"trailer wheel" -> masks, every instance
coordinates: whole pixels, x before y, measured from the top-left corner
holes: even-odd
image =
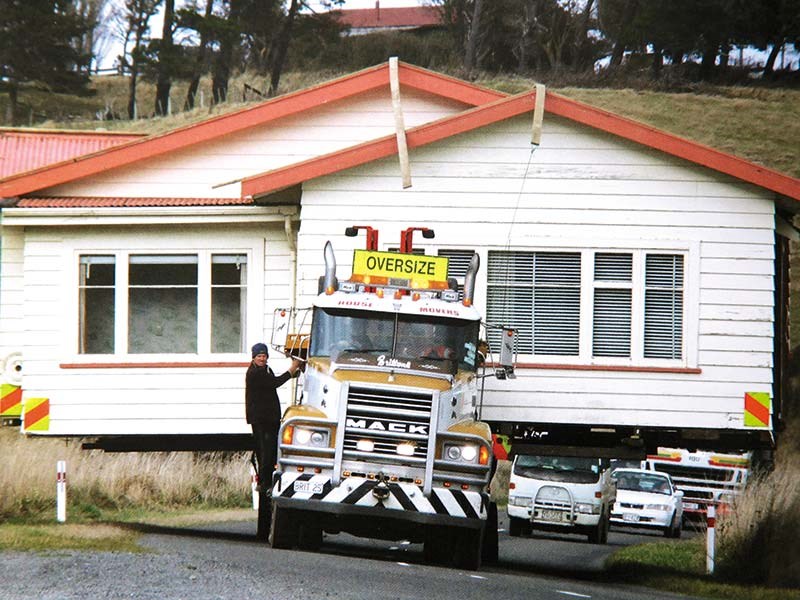
[[[275,506],[272,508],[271,527],[269,538],[271,547],[277,549],[289,549],[297,545],[298,539],[296,516],[292,510]]]
[[[258,540],[266,542],[269,538],[272,515],[272,499],[267,490],[259,490],[258,495],[259,502],[258,507],[257,530],[256,536]]]
[[[456,568],[473,571],[479,569],[481,565],[483,538],[483,529],[461,529],[457,531],[455,536],[456,542],[454,556],[454,565]]]

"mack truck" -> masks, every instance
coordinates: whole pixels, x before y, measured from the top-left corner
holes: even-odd
[[[362,537],[423,543],[426,562],[473,570],[497,554],[496,506],[490,501],[489,486],[493,470],[492,438],[489,426],[478,419],[484,356],[479,345],[481,317],[472,302],[479,259],[473,255],[461,290],[448,274],[447,258],[414,254],[411,247],[412,230],[405,230],[399,252],[377,252],[376,233],[369,232],[367,249],[354,251],[352,277],[340,283],[336,276],[336,260],[330,241],[324,247],[325,273],[312,308],[292,313],[301,333],[287,335],[284,350],[306,360],[301,397],[285,410],[280,429],[277,466],[270,490],[259,504],[259,534],[269,533],[271,547],[316,549],[324,533],[345,532]],[[500,359],[491,376],[513,377],[513,330],[506,329]],[[433,231],[422,227],[424,237],[433,237]],[[273,331],[287,330],[280,324]],[[262,481],[262,495],[268,486]]]

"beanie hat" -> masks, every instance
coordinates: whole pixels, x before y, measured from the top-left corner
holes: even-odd
[[[252,356],[253,358],[260,354],[264,354],[268,356],[268,349],[265,343],[256,343],[252,348]]]

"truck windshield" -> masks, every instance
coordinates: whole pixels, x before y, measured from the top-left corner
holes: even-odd
[[[561,481],[573,483],[594,483],[600,480],[600,465],[598,459],[592,458],[520,455],[515,458],[513,470],[514,474],[524,477],[553,481]]]
[[[326,308],[314,308],[310,355],[317,357],[329,357],[334,360],[339,360],[345,355],[359,354],[361,359],[372,357],[377,361],[381,356],[402,361],[423,361],[440,365],[443,371],[453,371],[457,368],[474,371],[476,369],[479,322],[460,319],[446,319],[436,317]]]

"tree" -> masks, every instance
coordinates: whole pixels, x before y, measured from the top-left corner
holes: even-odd
[[[175,0],[164,0],[164,18],[162,30],[162,37],[156,48],[157,61],[156,68],[157,73],[155,107],[155,115],[167,115],[170,110],[170,93],[172,78],[179,67],[177,63],[177,52],[173,40],[173,35],[175,27]]]
[[[129,72],[129,95],[127,111],[130,119],[137,118],[136,96],[138,77],[145,61],[145,42],[149,29],[149,21],[157,11],[161,0],[125,0],[124,6],[114,14],[120,28],[123,45],[123,55],[119,57],[120,64]]]
[[[91,57],[80,52],[80,41],[87,28],[85,21],[73,10],[69,0],[0,0],[0,91],[5,91],[9,97],[6,113],[6,122],[13,124],[17,116],[20,90],[26,84],[36,82],[49,88],[53,91],[76,93],[84,90],[88,81],[85,71]]]
[[[178,14],[177,27],[194,31],[199,34],[199,43],[193,53],[186,53],[194,58],[187,59],[189,66],[189,84],[183,110],[190,110],[194,108],[196,95],[199,87],[200,79],[205,69],[208,47],[212,39],[214,16],[213,17],[214,0],[206,0],[204,14],[200,15],[197,8],[179,10]]]

